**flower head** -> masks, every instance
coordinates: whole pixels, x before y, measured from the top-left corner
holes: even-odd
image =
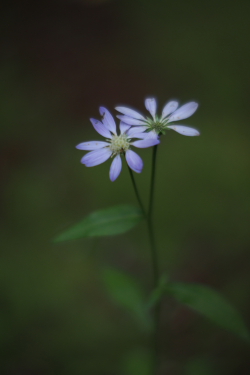
[[[141,131],[145,131],[139,127],[134,128],[122,122],[120,124],[120,134],[117,134],[116,124],[112,115],[106,108],[100,106],[100,113],[103,117],[101,121],[91,118],[90,120],[93,126],[98,133],[107,139],[104,141],[93,141],[80,143],[76,147],[77,149],[91,151],[81,158],[81,163],[88,167],[96,166],[104,162],[111,157],[113,160],[111,164],[109,176],[111,181],[116,180],[120,173],[122,168],[122,162],[121,155],[125,155],[126,161],[131,169],[138,173],[142,172],[143,166],[143,162],[139,155],[130,149],[131,145],[138,148],[145,148],[153,146],[159,143],[159,139],[145,139],[145,134]],[[139,140],[131,142],[131,138],[138,138]]]
[[[145,101],[145,105],[146,109],[151,113],[151,117],[146,117],[142,115],[138,112],[129,108],[121,106],[116,107],[115,109],[122,114],[117,116],[120,120],[126,124],[133,126],[140,126],[140,131],[148,131],[148,138],[158,138],[159,135],[164,134],[166,129],[171,129],[183,135],[190,136],[196,136],[200,133],[195,129],[188,127],[184,125],[169,125],[173,122],[185,119],[189,117],[197,110],[198,104],[194,102],[190,102],[178,108],[178,102],[174,101],[168,102],[163,108],[161,116],[156,115],[157,104],[155,98],[147,98]]]

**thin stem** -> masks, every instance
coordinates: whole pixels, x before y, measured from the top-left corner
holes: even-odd
[[[158,287],[159,281],[159,272],[157,252],[153,227],[153,207],[154,197],[155,183],[156,163],[157,149],[157,145],[153,146],[152,160],[151,181],[150,186],[149,205],[147,221],[150,242],[151,256],[152,260],[153,276],[153,285],[154,289]],[[158,339],[160,319],[160,303],[157,303],[155,307],[153,312],[154,318],[154,335],[153,339],[154,351],[154,358],[155,364],[154,363],[155,373],[157,373],[157,369],[159,365],[159,344]]]
[[[151,178],[150,189],[149,206],[148,216],[152,219],[152,213],[154,197],[155,178],[155,173],[156,167],[155,169],[156,162],[157,150],[157,146],[156,144],[153,148],[152,159],[152,163]]]
[[[154,197],[155,179],[156,161],[157,149],[157,145],[153,147],[152,163],[152,167],[150,189],[149,204],[148,215],[146,212],[143,205],[137,188],[132,170],[128,167],[134,190],[140,207],[142,211],[143,215],[146,220],[148,229],[149,238],[151,253],[153,273],[153,290],[157,287],[159,283],[159,271],[158,264],[157,251],[153,227],[153,207]],[[160,311],[160,302],[155,307],[153,312],[154,318],[154,334],[153,338],[154,354],[154,363],[155,372],[156,374],[159,363],[159,348],[158,339]]]
[[[157,256],[157,252],[153,227],[153,207],[154,197],[155,179],[156,161],[157,149],[157,145],[153,146],[152,163],[151,179],[150,188],[150,192],[149,203],[148,216],[147,218],[150,243],[152,261],[153,273],[153,278],[154,282],[153,283],[155,289],[158,286],[159,278],[158,261]]]
[[[139,192],[137,188],[136,183],[134,177],[134,175],[131,169],[128,166],[128,168],[132,182],[133,186],[138,202],[143,214],[144,217],[147,221],[147,215],[142,202],[140,197]]]

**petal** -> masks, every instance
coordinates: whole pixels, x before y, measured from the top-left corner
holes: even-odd
[[[93,126],[98,133],[107,138],[112,138],[110,133],[108,129],[107,129],[103,123],[98,120],[91,118],[90,120]]]
[[[159,135],[153,130],[149,132],[137,133],[133,135],[133,138],[146,139],[159,139]]]
[[[190,102],[182,106],[173,113],[169,118],[169,122],[177,121],[180,120],[185,119],[189,117],[196,111],[198,107],[198,103],[192,102]]]
[[[153,98],[147,98],[145,101],[145,105],[146,109],[150,112],[151,116],[155,119],[156,110],[157,106],[156,100]]]
[[[146,137],[143,138],[145,139],[159,139],[159,136],[157,132],[154,131],[156,130],[152,130],[152,131],[146,133]]]
[[[141,172],[143,168],[143,160],[140,158],[141,157],[134,152],[135,151],[129,150],[127,151],[125,156],[128,164],[131,169],[138,173],[142,173]]]
[[[115,107],[116,110],[121,113],[129,117],[131,117],[135,119],[144,120],[145,120],[144,116],[143,116],[138,112],[129,108],[120,106]]]
[[[117,134],[116,131],[116,124],[114,119],[110,112],[104,107],[100,107],[99,110],[100,113],[103,117],[102,121],[107,128],[107,129],[111,131],[112,133]]]
[[[131,126],[126,124],[121,121],[120,124],[120,133],[123,134],[128,131],[128,128],[129,130]]]
[[[104,147],[109,146],[109,143],[100,141],[92,141],[88,142],[84,142],[77,145],[76,148],[80,150],[96,150]]]
[[[156,139],[154,139],[150,138],[152,139],[147,139],[136,141],[132,143],[131,144],[136,147],[141,148],[145,148],[150,147],[156,145],[160,143],[160,140]]]
[[[132,127],[128,130],[127,135],[130,138],[138,138],[135,135],[135,134],[142,133],[149,128],[146,126],[135,126],[137,127]]]
[[[109,148],[103,148],[99,150],[92,151],[88,153],[81,159],[81,163],[87,165],[85,166],[90,167],[98,165],[104,162],[111,156],[112,152]]]
[[[134,118],[123,115],[119,115],[115,117],[119,118],[122,122],[126,123],[124,124],[133,125],[145,125],[146,121],[147,120],[142,120],[134,119]]]
[[[178,108],[178,102],[176,101],[171,101],[167,103],[164,107],[162,113],[162,118],[164,118],[173,112]]]
[[[188,136],[197,136],[201,134],[195,129],[188,127],[180,125],[172,125],[167,127],[183,135]]]
[[[144,132],[142,133],[136,133],[131,137],[129,138],[147,139],[149,138],[148,135],[150,133]]]
[[[122,161],[120,155],[117,155],[112,162],[110,169],[110,174],[109,172],[110,179],[111,181],[115,181],[118,177],[120,174],[122,167]]]

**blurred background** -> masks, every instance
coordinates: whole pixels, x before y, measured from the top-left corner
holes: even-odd
[[[250,3],[246,1],[191,1],[71,0],[16,1],[8,0],[1,7],[0,111],[1,115],[1,188],[0,335],[1,350],[0,373],[4,375],[86,374],[91,375],[146,375],[140,361],[148,357],[149,340],[139,329],[133,319],[110,300],[102,284],[101,275],[103,267],[108,265],[130,273],[146,290],[150,290],[152,280],[148,241],[143,223],[125,235],[96,240],[86,239],[54,245],[52,238],[94,210],[122,203],[137,204],[125,164],[120,178],[112,184],[108,179],[109,161],[94,168],[86,168],[79,163],[84,152],[74,149],[77,143],[100,138],[89,121],[90,117],[99,118],[98,108],[101,104],[112,110],[117,104],[126,104],[145,113],[144,98],[151,96],[158,98],[159,111],[168,100],[177,99],[182,104],[194,100],[200,103],[198,111],[182,123],[199,129],[201,137],[190,138],[169,131],[162,140],[158,156],[155,210],[155,221],[161,268],[172,280],[203,283],[219,291],[239,310],[249,328],[250,246],[249,222],[250,218],[249,80]],[[162,355],[160,375],[230,375],[247,374],[249,367],[249,348],[246,343],[170,300],[163,306],[161,335]],[[151,150],[139,150],[145,162],[144,172],[135,178],[144,200],[148,197]]]

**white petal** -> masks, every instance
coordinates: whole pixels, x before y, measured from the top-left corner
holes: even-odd
[[[159,139],[159,136],[157,132],[154,131],[156,130],[152,130],[152,131],[146,133],[146,137],[143,139]]]
[[[81,159],[81,163],[87,165],[85,166],[90,167],[98,165],[104,162],[111,156],[112,152],[109,148],[103,148],[99,150],[92,151],[88,153]]]
[[[104,147],[109,146],[109,143],[100,141],[92,141],[88,142],[84,142],[77,145],[76,148],[80,150],[96,150]]]
[[[100,107],[99,109],[100,113],[103,117],[102,121],[107,128],[107,129],[111,131],[112,133],[117,134],[116,131],[116,124],[114,119],[110,112],[104,107]]]
[[[189,117],[197,110],[198,106],[198,104],[194,102],[190,102],[182,106],[173,113],[169,118],[169,122],[177,121],[180,120],[185,119]]]
[[[144,132],[142,133],[136,133],[131,137],[129,138],[147,139],[149,138],[148,135],[149,133]]]
[[[200,134],[197,130],[192,128],[180,125],[172,125],[167,127],[183,135],[188,136],[199,136]]]
[[[176,101],[171,101],[167,103],[164,107],[162,113],[162,118],[164,118],[173,112],[178,108],[178,102]]]
[[[159,135],[153,130],[149,132],[138,133],[134,134],[133,138],[146,139],[159,139]]]
[[[146,109],[150,112],[151,116],[155,119],[156,110],[157,106],[156,100],[153,98],[147,98],[145,101],[145,105]]]
[[[133,136],[133,138],[146,139],[159,139],[159,135],[153,130],[149,132],[137,133],[136,132]]]
[[[109,172],[110,179],[111,181],[115,181],[118,177],[120,174],[122,167],[122,163],[120,155],[117,155],[112,162],[110,169],[110,174]]]
[[[132,127],[128,130],[127,135],[130,138],[138,138],[135,135],[139,133],[143,133],[144,131],[148,129],[148,127],[146,126],[135,126],[137,127]]]
[[[140,158],[141,157],[134,152],[135,151],[129,150],[127,151],[125,156],[128,164],[131,169],[138,173],[142,173],[141,172],[143,168],[143,160]]]
[[[147,139],[136,141],[132,143],[131,144],[136,147],[141,148],[145,148],[150,147],[156,145],[160,143],[160,140],[156,139],[154,139],[150,138],[152,139]]]
[[[112,138],[110,133],[108,129],[107,129],[103,123],[98,120],[91,118],[90,120],[93,126],[97,132],[106,138],[110,138],[110,139]]]
[[[128,128],[129,130],[131,126],[126,124],[121,121],[120,124],[120,133],[123,134],[128,131]]]
[[[116,109],[116,110],[121,113],[127,116],[134,118],[134,119],[145,120],[144,116],[143,116],[138,112],[129,108],[120,106],[118,106],[114,108]]]
[[[143,120],[134,119],[134,118],[123,115],[119,115],[115,117],[119,118],[122,122],[126,123],[124,124],[133,125],[145,125],[146,121],[146,120],[141,121]]]

